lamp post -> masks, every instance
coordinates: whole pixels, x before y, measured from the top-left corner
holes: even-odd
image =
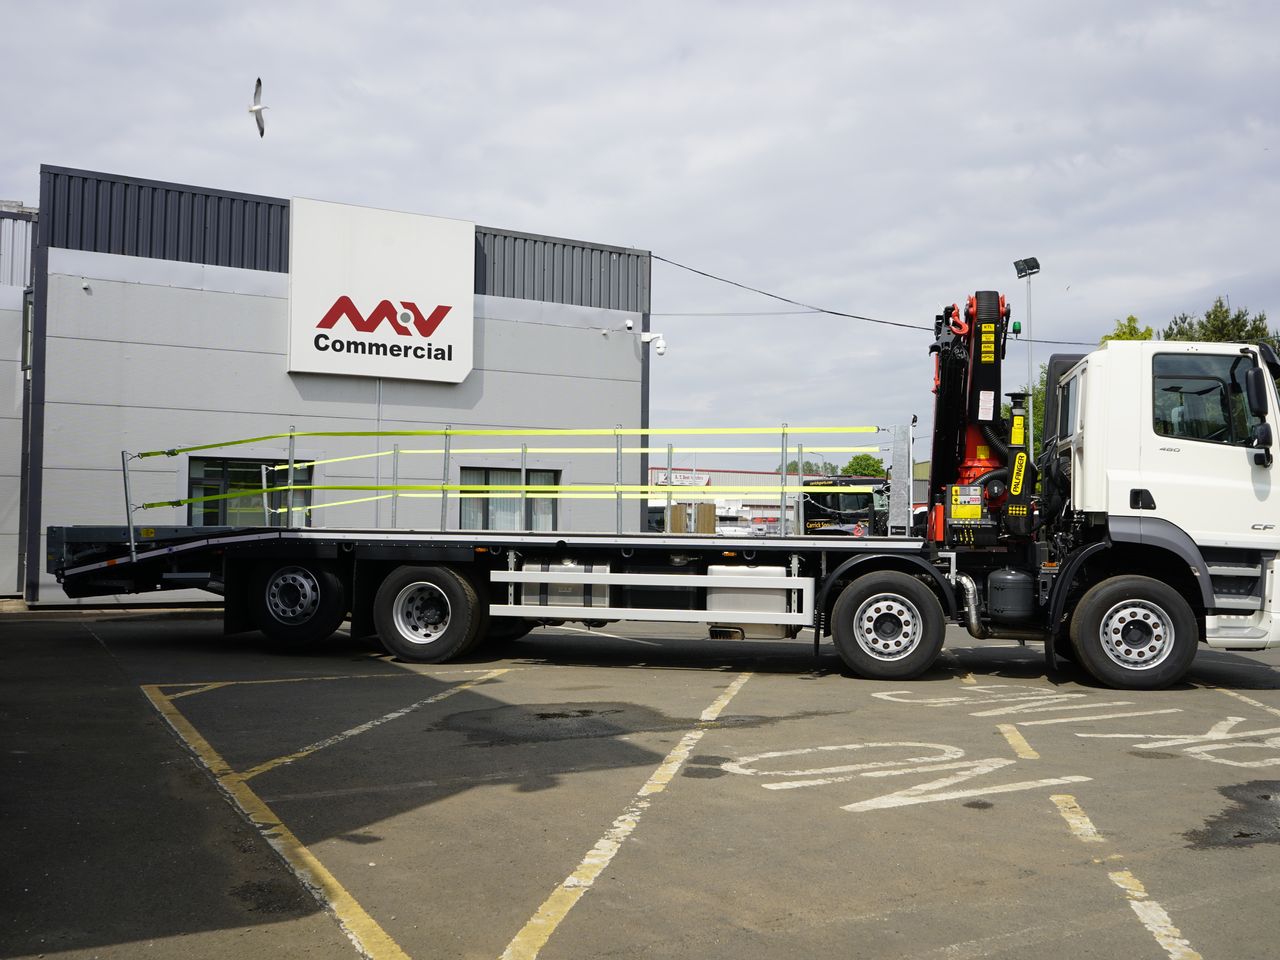
[[[1033,400],[1034,396],[1032,323],[1031,296],[1031,277],[1040,272],[1040,263],[1036,257],[1014,260],[1014,266],[1017,277],[1026,280],[1026,330],[1028,345],[1028,356],[1027,433],[1027,449],[1032,462],[1036,461]]]

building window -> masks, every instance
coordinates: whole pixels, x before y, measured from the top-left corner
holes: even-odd
[[[1253,361],[1244,355],[1158,354],[1153,359],[1153,388],[1154,430],[1159,435],[1182,439],[1241,445],[1251,444],[1256,419],[1249,414],[1245,399],[1244,378]]]
[[[558,528],[558,500],[552,497],[530,495],[523,501],[525,508],[523,522],[521,518],[521,498],[518,492],[512,497],[491,494],[482,490],[475,496],[461,495],[460,528],[465,530],[550,531]],[[460,484],[481,486],[521,484],[521,472],[518,468],[510,469],[463,467],[460,473]],[[560,470],[527,470],[528,485],[558,485],[560,481]]]
[[[288,461],[199,458],[192,457],[189,462],[188,499],[264,490],[262,467],[281,466]],[[194,526],[247,526],[284,525],[288,522],[284,514],[265,514],[262,494],[188,504],[188,524]],[[295,509],[292,519],[293,526],[310,526],[310,514],[304,508],[311,505],[311,490],[293,490],[292,505]],[[287,471],[267,471],[266,487],[286,486]],[[307,485],[311,483],[311,467],[294,467],[294,485]],[[270,496],[269,506],[275,511],[286,507],[286,491],[274,491]]]

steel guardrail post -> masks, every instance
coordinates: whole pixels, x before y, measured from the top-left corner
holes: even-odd
[[[785,537],[787,532],[786,504],[787,492],[787,461],[788,445],[787,432],[788,424],[783,422],[781,437],[781,452],[780,473],[781,483],[779,529],[781,537]]]
[[[262,464],[260,468],[261,470],[261,483],[263,491],[262,495],[264,515],[264,525],[270,527],[272,525],[269,500],[268,481],[268,468],[266,464]]]
[[[391,527],[394,529],[398,528],[397,517],[398,494],[399,478],[399,458],[400,448],[398,443],[393,445],[392,476],[392,484],[393,488],[391,496]]]
[[[531,519],[528,514],[527,509],[528,485],[527,455],[528,447],[527,442],[521,444],[521,464],[520,468],[521,484],[521,529],[526,532],[532,529]]]
[[[290,425],[289,432],[286,507],[286,528],[292,528],[293,501],[293,490],[295,479],[295,425]]]
[[[129,548],[130,562],[136,563],[137,556],[135,531],[133,521],[133,511],[128,464],[130,457],[127,451],[122,450],[121,456],[124,492],[126,511],[126,521],[128,526]]]
[[[623,497],[620,488],[622,481],[622,437],[620,432],[622,425],[617,423],[614,430],[615,440],[615,482],[616,504],[616,519],[615,523],[616,533],[620,534],[622,525]]]
[[[797,480],[798,490],[797,494],[795,523],[796,522],[797,535],[804,533],[804,528],[801,522],[801,515],[804,496],[804,461],[803,456],[804,448],[803,444],[797,444]]]
[[[667,459],[666,482],[667,489],[666,496],[666,509],[664,517],[664,533],[669,531],[671,522],[671,514],[673,503],[672,483],[673,475],[673,452],[674,448],[673,443],[667,443]]]
[[[442,466],[441,493],[440,531],[444,532],[447,528],[447,508],[448,492],[446,488],[448,482],[450,470],[451,442],[451,436],[452,424],[447,424],[445,428]]]

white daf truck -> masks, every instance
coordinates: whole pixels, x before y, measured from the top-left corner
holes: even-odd
[[[898,680],[922,674],[939,656],[947,623],[961,623],[972,635],[1043,643],[1051,668],[1060,657],[1076,660],[1102,683],[1125,688],[1164,688],[1184,677],[1201,642],[1218,649],[1257,650],[1280,644],[1276,571],[1280,542],[1280,494],[1272,454],[1280,362],[1268,345],[1112,341],[1088,355],[1056,356],[1050,361],[1043,452],[1031,454],[1024,395],[1011,393],[1011,415],[1001,417],[1001,376],[1011,311],[997,292],[979,292],[935,317],[935,404],[927,530],[912,522],[910,481],[892,483],[886,534],[854,537],[835,526],[769,537],[378,529],[134,527],[51,527],[49,567],[72,598],[199,586],[223,596],[227,631],[257,629],[282,642],[304,645],[329,636],[347,619],[354,635],[376,634],[387,650],[407,661],[441,662],[464,654],[488,638],[516,636],[543,622],[637,620],[704,623],[718,637],[788,636],[813,627],[815,646],[828,635],[853,674]],[[909,444],[894,452],[894,466],[912,462]]]

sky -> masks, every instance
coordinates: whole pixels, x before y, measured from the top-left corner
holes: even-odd
[[[1264,2],[700,2],[272,3],[0,2],[5,34],[5,134],[0,139],[0,199],[36,204],[42,163],[281,197],[300,196],[458,218],[489,226],[630,247],[811,305],[921,328],[914,330],[813,313],[654,261],[651,322],[669,346],[653,363],[651,407],[654,426],[885,425],[932,418],[931,325],[940,309],[979,290],[1002,290],[1033,339],[1085,345],[1009,343],[1006,390],[1055,351],[1082,352],[1130,313],[1159,331],[1178,313],[1202,314],[1218,295],[1280,324],[1280,6]],[[261,140],[247,109],[256,77],[263,79],[267,132]],[[1029,291],[1011,264],[1030,255],[1043,264]]]

